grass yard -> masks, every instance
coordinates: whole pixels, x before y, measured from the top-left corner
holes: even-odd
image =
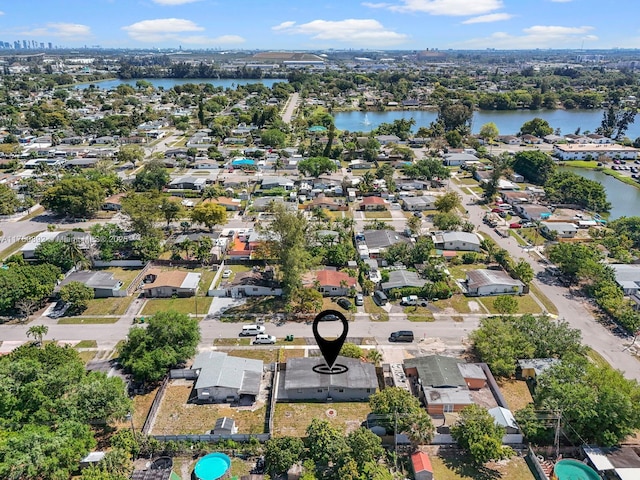
[[[95,340],[82,340],[77,344],[73,347],[78,349],[81,348],[97,348],[97,341]]]
[[[450,274],[454,279],[466,279],[466,272],[473,270],[476,270],[486,268],[486,265],[478,263],[479,264],[464,265],[466,264],[458,265],[450,265],[450,264],[446,267]]]
[[[527,240],[523,239],[522,236],[513,229],[509,229],[509,235],[515,239],[517,241],[518,245],[522,246],[527,245]]]
[[[518,233],[522,237],[532,245],[539,246],[544,244],[546,240],[541,234],[537,233],[537,229],[533,227],[529,228],[524,228],[520,229]]]
[[[106,269],[101,269],[100,271],[108,272],[113,274],[113,277],[123,282],[122,290],[129,287],[133,281],[142,270],[139,268],[129,268],[111,267]]]
[[[456,177],[455,180],[456,182],[463,185],[472,186],[478,186],[479,182],[472,177],[470,176],[468,177],[462,177],[464,178]]]
[[[192,386],[183,384],[171,384],[166,389],[152,433],[157,435],[168,434],[191,434],[204,433],[213,428],[216,419],[222,417],[230,417],[234,419],[240,433],[264,433],[266,407],[262,406],[253,411],[249,410],[232,408],[224,404],[200,405],[187,403],[192,390]]]
[[[558,315],[558,310],[554,303],[532,282],[530,285],[530,293],[534,295],[544,306],[548,313],[554,315]]]
[[[290,358],[303,358],[305,355],[305,349],[281,349],[279,359],[282,363],[283,362]]]
[[[521,314],[529,313],[532,314],[537,314],[542,313],[542,309],[540,307],[530,295],[514,295],[514,297],[518,302],[518,308],[516,313]],[[494,308],[494,302],[497,296],[493,296],[489,297],[477,297],[476,300],[480,303],[492,314],[496,314],[500,313]]]
[[[149,393],[142,395],[135,395],[133,398],[133,423],[134,427],[137,431],[141,430],[147,417],[148,413],[155,398],[158,388],[155,388]]]
[[[612,176],[617,179],[636,188],[640,188],[640,185],[633,179],[617,171],[609,169],[605,169],[601,171],[607,175],[608,175]]]
[[[188,314],[195,314],[197,309],[198,316],[201,317],[207,313],[214,297],[189,297],[187,298],[167,298],[151,299],[147,300],[141,312],[141,315],[152,315],[161,312],[171,310],[181,313]]]
[[[610,367],[610,365],[606,359],[596,351],[589,347],[587,347],[587,356],[591,362],[600,367]]]
[[[272,346],[262,345],[257,347],[254,349],[242,349],[225,351],[228,355],[233,356],[252,359],[261,360],[265,363],[272,363],[277,361],[279,348]]]
[[[83,361],[85,365],[89,362],[93,360],[97,352],[93,351],[81,351],[83,352],[78,352],[79,358]]]
[[[223,314],[221,320],[228,322],[240,322],[245,320],[254,322],[256,320],[251,315],[260,314],[266,315],[280,313],[284,311],[286,305],[282,297],[263,297],[247,298],[245,303],[228,309]]]
[[[592,169],[597,168],[598,161],[586,161],[572,160],[570,161],[563,161],[562,164],[568,166],[568,167],[583,168],[590,168]]]
[[[453,296],[447,299],[442,299],[432,302],[433,305],[439,308],[444,310],[450,308],[454,310],[458,313],[471,313],[468,298],[461,294],[454,294]]]
[[[434,478],[441,480],[535,480],[535,477],[530,470],[524,458],[516,457],[500,462],[490,462],[482,467],[477,467],[467,458],[463,456],[459,457],[448,457],[444,458],[437,456],[430,456],[433,469]]]
[[[116,317],[66,317],[64,318],[60,318],[57,323],[60,325],[85,324],[112,324],[117,322],[120,319]]]
[[[86,316],[101,315],[123,315],[127,310],[131,304],[134,298],[133,296],[128,296],[124,297],[119,297],[99,298],[88,301],[88,306],[86,310],[81,313]]]
[[[376,304],[371,296],[364,296],[364,307],[365,311],[369,314],[371,321],[389,321],[389,316],[388,312],[381,307]]]
[[[408,320],[412,322],[429,322],[434,321],[433,313],[429,309],[425,307],[413,306],[407,306],[402,308],[404,312],[407,316]]]
[[[26,221],[31,219],[44,213],[46,208],[42,207],[38,207],[32,212],[21,218],[20,219],[19,221]]]
[[[213,346],[247,346],[251,345],[251,338],[243,338],[239,337],[237,338],[222,338],[214,339]]]
[[[392,217],[391,213],[389,211],[386,210],[382,211],[365,211],[363,216],[367,219],[391,219]]]
[[[328,403],[277,403],[275,408],[274,421],[274,436],[291,436],[304,437],[306,430],[313,418],[328,420],[333,426],[338,428],[346,434],[360,427],[361,422],[365,420],[370,408],[368,402]],[[326,412],[331,409],[337,413],[334,417],[329,417]]]
[[[499,379],[497,382],[500,389],[512,412],[525,408],[528,404],[533,402],[527,383],[523,380],[507,379]]]

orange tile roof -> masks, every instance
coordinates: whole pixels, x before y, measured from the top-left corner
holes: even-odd
[[[414,472],[420,472],[424,471],[433,472],[431,462],[429,457],[426,453],[422,452],[417,452],[411,455],[411,459],[413,467]]]
[[[362,201],[363,206],[364,205],[384,205],[385,203],[384,199],[380,197],[374,196],[368,196],[370,197],[365,197]]]
[[[321,270],[316,273],[316,278],[321,286],[334,286],[338,287],[344,279],[348,287],[349,286],[354,286],[356,283],[356,279],[351,277],[345,273],[333,270]]]

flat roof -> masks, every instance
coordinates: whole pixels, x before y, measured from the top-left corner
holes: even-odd
[[[370,389],[374,391],[379,387],[374,364],[360,361],[361,360],[339,356],[335,362],[347,366],[348,370],[346,373],[338,375],[328,375],[316,373],[312,368],[317,365],[323,364],[323,360],[319,357],[293,358],[287,360],[286,366],[284,386],[285,390],[335,387],[339,388]]]
[[[635,148],[617,144],[556,144],[555,148],[562,151],[569,152],[599,151],[615,151],[640,152],[640,150]]]

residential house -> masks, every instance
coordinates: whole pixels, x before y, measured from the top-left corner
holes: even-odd
[[[433,467],[432,467],[429,455],[426,453],[421,451],[417,451],[411,455],[411,466],[413,473],[413,478],[416,480],[434,480]]]
[[[47,231],[39,234],[30,240],[24,245],[19,250],[25,260],[31,260],[35,259],[35,252],[38,246],[47,241],[64,242],[76,242],[79,248],[83,251],[88,251],[92,245],[92,236],[86,232],[66,231],[62,232],[58,231],[52,232]]]
[[[357,284],[357,279],[351,277],[347,274],[336,270],[326,269],[312,272],[306,276],[308,286],[313,286],[324,296],[344,296],[349,294],[350,290],[356,288]]]
[[[401,201],[404,210],[411,211],[416,211],[435,210],[436,197],[428,195],[423,195],[421,196],[412,197],[408,196],[404,196]]]
[[[503,143],[509,145],[519,145],[521,142],[520,138],[516,136],[512,135],[506,135],[502,136],[498,136],[498,140]]]
[[[387,210],[387,202],[380,197],[376,196],[368,196],[363,199],[360,205],[360,209],[364,211],[374,211]]]
[[[169,184],[169,188],[172,189],[193,190],[200,191],[204,189],[207,183],[207,178],[205,177],[184,176],[173,179]]]
[[[105,199],[104,203],[102,205],[102,210],[111,211],[120,211],[122,207],[121,203],[122,199],[126,194],[124,193],[118,193],[113,195],[112,195]]]
[[[522,294],[524,290],[524,284],[519,280],[514,279],[508,274],[501,270],[477,269],[479,270],[471,270],[466,273],[466,282],[467,294],[473,296],[483,296],[513,294]]]
[[[216,160],[208,159],[198,159],[194,161],[192,168],[200,170],[201,169],[218,169],[219,167],[218,163]]]
[[[525,180],[524,176],[517,173],[512,173],[510,176],[510,180],[513,182],[519,183],[523,183]]]
[[[479,161],[479,158],[472,154],[466,153],[448,153],[444,155],[444,159],[443,163],[447,166],[459,166],[463,165],[467,162],[475,161]]]
[[[332,197],[326,197],[325,194],[321,194],[316,197],[312,199],[310,203],[305,206],[307,210],[321,209],[325,210],[334,211],[346,210],[346,207],[343,202]]]
[[[279,282],[275,280],[273,268],[268,266],[264,271],[252,271],[236,273],[229,283],[219,285],[221,289],[226,289],[227,295],[233,298],[238,298],[254,296],[281,296],[283,292]]]
[[[541,232],[547,235],[551,235],[555,234],[558,238],[574,238],[578,231],[578,227],[574,223],[564,222],[541,222]]]
[[[314,367],[326,364],[321,357],[289,358],[286,362],[286,368],[283,372],[284,380],[280,385],[277,397],[279,401],[314,401],[337,402],[361,402],[366,401],[378,390],[378,381],[374,364],[355,359],[339,356],[335,363],[346,366],[348,371],[339,375],[328,375],[315,372]]]
[[[592,133],[594,134],[587,134],[586,136],[589,140],[590,143],[595,144],[613,144],[614,142],[612,139],[603,135]]]
[[[76,159],[66,160],[64,164],[64,168],[90,168],[95,166],[99,162],[99,158],[80,158]]]
[[[610,264],[614,271],[616,283],[623,289],[625,295],[635,295],[640,293],[640,264]]]
[[[564,137],[567,142],[573,144],[585,144],[590,143],[588,138],[582,135],[572,134],[568,134],[564,136]]]
[[[381,284],[382,289],[387,292],[393,289],[399,289],[407,287],[422,288],[427,284],[427,280],[420,277],[416,272],[403,269],[393,270],[389,272],[389,280]]]
[[[282,188],[287,191],[291,191],[294,190],[295,184],[294,180],[289,177],[284,177],[275,176],[271,177],[264,177],[260,183],[260,190],[269,190],[275,188]]]
[[[551,134],[543,137],[544,142],[551,144],[554,144],[562,140],[564,138],[563,137],[558,135],[552,134]]]
[[[487,410],[488,412],[494,419],[495,424],[503,428],[505,432],[502,439],[502,444],[522,444],[523,440],[523,435],[511,411],[506,408],[498,406]]]
[[[506,192],[501,192],[500,197],[501,195],[503,201],[511,205],[514,205],[522,203],[529,203],[531,200],[531,194],[525,191],[504,191]]]
[[[143,282],[142,289],[146,297],[157,298],[170,298],[174,296],[183,297],[190,297],[196,295],[201,277],[201,273],[195,273],[176,270],[170,270],[164,271],[153,268],[147,272]]]
[[[483,369],[478,364],[467,364],[462,360],[456,358],[438,355],[423,356],[404,360],[404,368],[407,376],[413,384],[420,398],[426,406],[427,412],[431,415],[441,415],[445,413],[458,412],[464,408],[475,403],[471,394],[471,390],[478,390],[485,387],[487,382],[487,377]]]
[[[432,236],[435,248],[443,250],[468,251],[473,251],[480,252],[480,240],[477,234],[471,232],[447,231],[448,232],[437,233]]]
[[[359,254],[363,259],[372,258],[376,258],[382,255],[390,246],[400,242],[409,242],[410,240],[405,236],[392,230],[366,230],[357,236]]]
[[[386,145],[393,143],[396,144],[400,142],[400,138],[398,136],[394,135],[379,135],[374,138],[383,146]]]
[[[254,211],[259,212],[263,212],[269,210],[272,204],[277,203],[284,204],[285,202],[284,198],[280,196],[265,196],[263,197],[254,197],[251,207]]]
[[[94,298],[120,297],[126,295],[126,291],[121,290],[123,285],[122,281],[114,278],[112,272],[94,271],[76,271],[65,277],[56,287],[54,291],[59,292],[60,288],[72,282],[79,282],[94,290]]]
[[[521,136],[521,139],[524,143],[529,144],[539,144],[543,143],[543,139],[530,134],[526,134]]]
[[[191,368],[198,376],[194,387],[196,391],[198,400],[202,402],[219,403],[232,403],[244,400],[253,403],[260,390],[264,366],[263,361],[259,360],[230,356],[223,352],[213,351],[207,351],[197,355]]]
[[[554,144],[553,155],[562,160],[582,160],[591,159],[596,160],[602,156],[615,159],[634,160],[638,157],[639,149],[622,145],[614,144]]]
[[[545,220],[549,218],[552,213],[550,209],[545,206],[540,205],[536,204],[521,204],[517,205],[514,205],[514,211],[521,217],[525,220],[531,222],[541,220]]]
[[[204,200],[204,202],[207,202],[223,206],[227,211],[239,211],[241,208],[241,200],[227,197],[218,197]]]

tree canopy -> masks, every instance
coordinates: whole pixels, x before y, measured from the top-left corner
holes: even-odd
[[[588,209],[598,212],[606,212],[610,210],[611,205],[607,200],[606,192],[602,184],[596,181],[585,178],[572,172],[563,171],[561,172],[556,172],[549,176],[545,185],[545,192],[548,200],[552,202],[568,204],[575,204]]]
[[[142,192],[155,190],[160,191],[169,182],[170,178],[169,174],[162,161],[157,159],[155,159],[146,163],[141,171],[136,176],[133,185],[136,191]]]
[[[543,137],[552,134],[554,130],[553,129],[546,120],[537,117],[526,122],[521,126],[520,133],[521,135],[528,134],[533,135],[539,137]]]
[[[550,156],[543,152],[534,150],[516,152],[513,163],[513,168],[515,172],[523,176],[532,183],[539,185],[544,185],[556,169],[555,161]]]
[[[425,180],[429,181],[436,178],[439,179],[447,179],[450,175],[449,170],[443,165],[441,160],[428,158],[425,158],[405,167],[404,170],[405,175],[410,178]]]
[[[44,207],[60,215],[66,215],[74,217],[91,217],[100,209],[105,197],[105,191],[99,182],[87,179],[80,176],[65,177],[47,190],[44,194],[41,202]]]
[[[304,159],[298,162],[298,169],[303,175],[307,176],[316,177],[316,178],[325,173],[331,173],[337,171],[337,166],[334,160],[326,157],[309,157],[311,158]]]
[[[3,314],[10,314],[18,307],[20,302],[29,302],[32,307],[38,306],[51,295],[61,272],[59,268],[53,265],[48,264],[32,265],[24,265],[12,264],[6,269],[0,269],[0,312]]]
[[[194,355],[200,338],[198,320],[174,311],[158,312],[149,319],[147,328],[132,327],[129,332],[128,339],[120,350],[120,356],[122,363],[134,376],[137,380],[151,382],[158,381],[163,378],[169,368],[181,364]]]

